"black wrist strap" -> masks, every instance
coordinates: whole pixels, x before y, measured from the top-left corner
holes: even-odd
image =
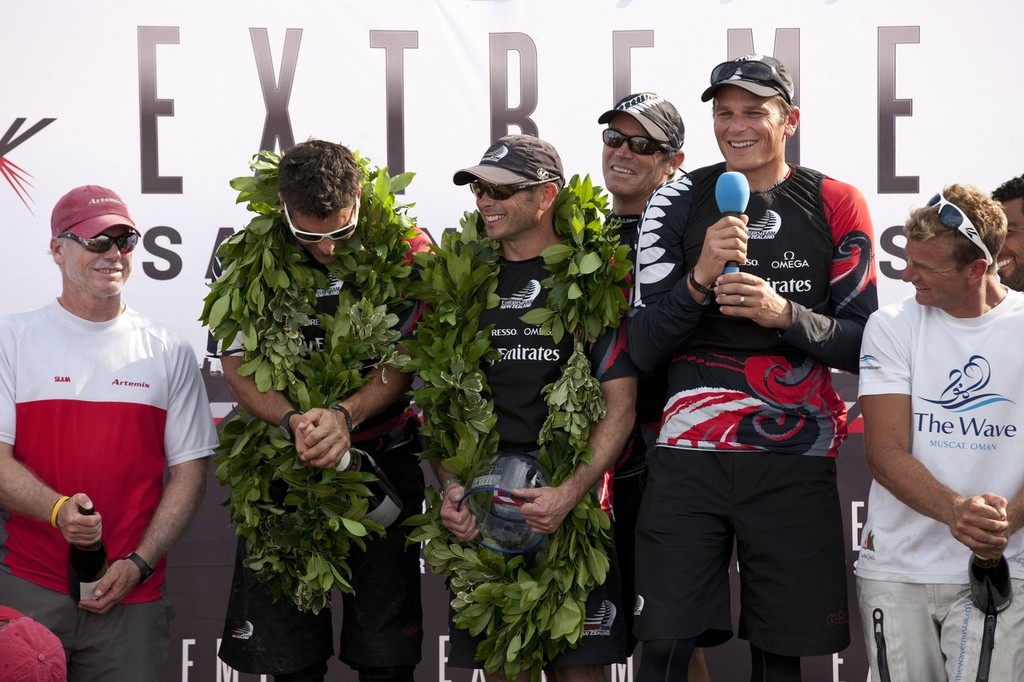
[[[141,584],[151,577],[154,571],[152,567],[138,554],[135,551],[123,558],[134,563],[139,569],[141,574],[139,584]]]
[[[279,423],[281,430],[287,433],[288,438],[293,441],[295,440],[294,435],[290,426],[290,420],[292,416],[303,414],[297,410],[292,409],[285,413],[285,414],[281,419]]]
[[[706,297],[712,297],[714,294],[713,289],[705,286],[698,282],[695,277],[695,272],[692,268],[688,274],[688,278],[689,282],[694,289]]]
[[[345,421],[347,429],[351,434],[354,430],[352,417],[350,413],[346,407],[339,403],[335,405],[330,408],[341,413]]]

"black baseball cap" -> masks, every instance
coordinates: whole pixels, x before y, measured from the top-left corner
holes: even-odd
[[[760,97],[782,96],[788,104],[793,105],[794,84],[784,64],[775,58],[764,55],[752,54],[719,64],[713,69],[710,80],[711,84],[702,94],[701,100],[707,102],[712,98],[719,87],[729,85],[740,87]]]
[[[676,150],[681,149],[684,141],[684,124],[676,108],[672,103],[655,93],[645,92],[631,94],[619,100],[613,108],[603,113],[597,123],[604,124],[609,123],[616,114],[628,114],[638,122],[652,139],[667,144]]]
[[[453,182],[457,185],[465,185],[479,179],[491,184],[502,185],[538,181],[553,181],[564,177],[563,167],[558,153],[550,143],[531,135],[509,135],[496,140],[484,154],[478,165],[458,170],[453,177]]]

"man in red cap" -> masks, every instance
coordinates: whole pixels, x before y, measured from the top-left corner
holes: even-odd
[[[0,506],[7,512],[0,523],[5,548],[0,566],[0,602],[30,613],[58,636],[67,653],[69,679],[162,679],[169,638],[170,606],[163,594],[165,556],[195,514],[205,491],[208,459],[218,441],[196,357],[188,341],[123,304],[121,297],[140,235],[124,201],[110,189],[92,185],[75,188],[59,200],[52,212],[50,250],[62,276],[62,293],[44,308],[0,318],[0,488]],[[108,564],[91,593],[83,593],[78,603],[69,598],[69,552],[72,545],[84,548],[104,544]]]

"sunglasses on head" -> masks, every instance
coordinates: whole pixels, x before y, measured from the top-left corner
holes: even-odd
[[[301,230],[295,227],[290,216],[289,210],[286,205],[282,203],[282,211],[286,219],[289,228],[293,235],[299,240],[306,243],[318,243],[326,239],[337,241],[349,238],[355,231],[357,227],[360,204],[360,199],[357,194],[355,201],[350,222],[337,230],[327,233],[320,233]]]
[[[740,78],[759,82],[766,86],[778,89],[781,84],[785,82],[781,75],[773,65],[760,61],[752,60],[748,61],[730,61],[721,63],[713,69],[710,80],[710,85],[717,85]],[[789,98],[786,94],[782,96],[789,102]]]
[[[502,201],[510,198],[525,189],[538,186],[558,180],[557,176],[550,179],[511,185],[497,185],[486,183],[482,181],[476,181],[469,183],[470,188],[474,195],[478,198],[486,195],[492,199]]]
[[[927,203],[927,207],[938,206],[938,216],[943,225],[965,236],[983,252],[986,262],[991,265],[993,261],[992,255],[984,243],[975,227],[967,216],[959,207],[945,199],[943,195],[939,192]]]
[[[602,133],[602,139],[605,145],[612,148],[618,149],[624,142],[628,143],[630,151],[639,155],[652,155],[659,151],[668,152],[672,151],[671,147],[665,144],[644,136],[627,136],[615,129],[611,128],[606,128]]]
[[[119,253],[130,253],[138,243],[138,234],[131,231],[122,235],[116,236],[101,234],[93,238],[84,238],[72,232],[65,232],[58,234],[56,238],[67,238],[77,243],[89,252],[96,253],[106,253],[112,245],[116,245]]]

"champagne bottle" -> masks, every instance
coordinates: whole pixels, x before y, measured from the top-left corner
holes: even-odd
[[[360,471],[371,473],[379,480],[365,483],[371,493],[366,518],[376,522],[387,529],[398,517],[403,509],[403,505],[396,489],[373,458],[366,451],[351,447],[342,457],[336,468],[341,471]]]
[[[101,539],[93,544],[86,546],[71,545],[69,555],[69,594],[75,602],[95,598],[94,590],[96,585],[105,574],[108,567],[107,554],[105,545]],[[91,515],[95,513],[95,508],[91,506],[87,508],[78,505],[79,512],[84,515]]]

